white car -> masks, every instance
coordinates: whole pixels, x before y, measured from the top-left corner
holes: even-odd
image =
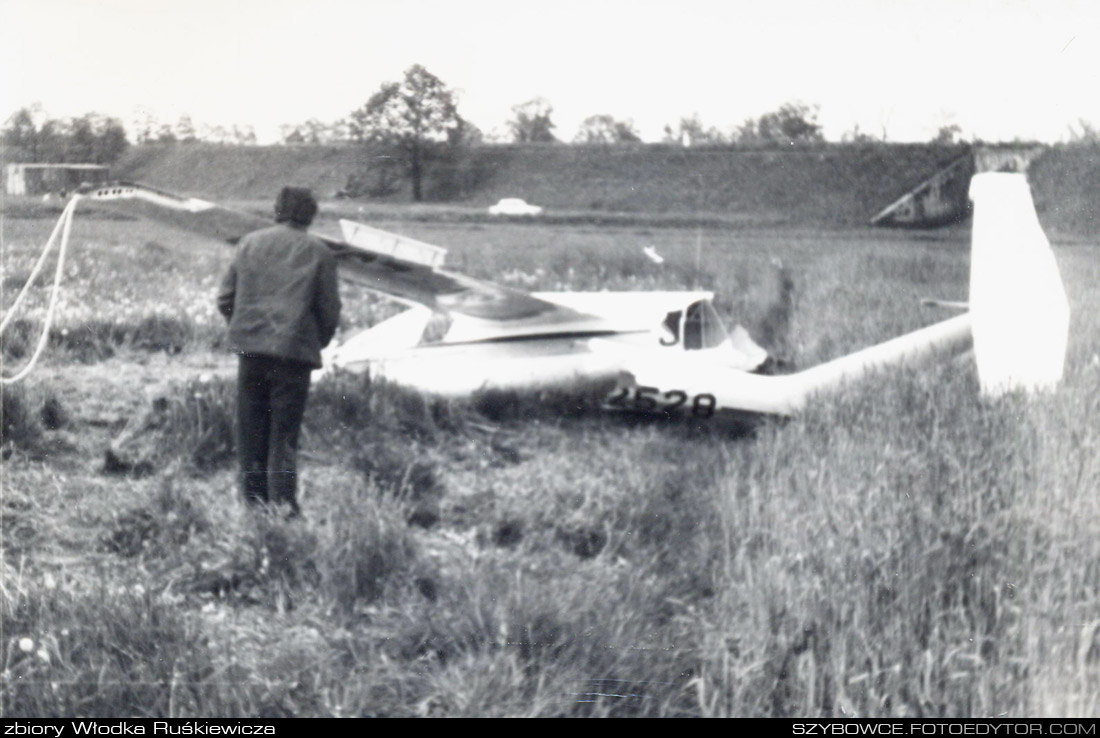
[[[529,204],[520,198],[505,198],[500,200],[497,204],[489,207],[488,212],[492,215],[525,215],[534,216],[543,213],[543,208],[539,206]]]

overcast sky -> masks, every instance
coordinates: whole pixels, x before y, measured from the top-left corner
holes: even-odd
[[[837,139],[852,127],[896,141],[927,140],[943,125],[958,124],[966,135],[990,141],[1020,139],[1063,140],[1080,119],[1100,128],[1100,2],[1089,0],[488,0],[0,0],[0,116],[38,101],[52,118],[97,112],[131,123],[144,108],[165,123],[189,113],[197,124],[252,124],[263,141],[275,139],[279,125],[317,118],[330,123],[361,106],[382,82],[399,80],[406,68],[419,62],[458,92],[459,112],[486,132],[504,132],[513,106],[540,95],[553,105],[558,138],[571,140],[584,117],[601,113],[632,119],[645,140],[660,140],[664,126],[697,113],[705,124],[726,130],[793,100],[816,106],[827,137]]]

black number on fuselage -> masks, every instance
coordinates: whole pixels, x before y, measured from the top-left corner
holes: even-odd
[[[688,397],[687,393],[681,390],[674,390],[664,393],[664,398],[671,402],[664,406],[663,410],[668,413],[672,413],[676,411],[687,402]]]
[[[696,395],[692,404],[692,415],[699,418],[709,418],[714,415],[717,403],[714,395],[707,393]]]
[[[625,387],[619,389],[615,394],[608,398],[607,403],[610,407],[620,407],[624,405],[629,395],[630,389]]]
[[[642,412],[655,412],[658,408],[658,403],[655,396],[660,392],[659,388],[648,386],[639,386],[635,392],[633,404],[635,410]]]

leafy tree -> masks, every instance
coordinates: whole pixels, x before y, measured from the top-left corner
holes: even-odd
[[[422,180],[428,162],[453,148],[461,145],[466,135],[466,125],[458,113],[453,92],[437,77],[420,65],[415,65],[406,70],[403,81],[384,83],[369,99],[363,107],[351,113],[349,121],[354,139],[368,144],[379,145],[393,152],[404,160],[412,185],[413,199],[420,202],[423,198]]]
[[[352,140],[351,125],[350,121],[346,118],[342,118],[335,121],[329,125],[328,132],[331,143],[344,143]]]
[[[111,163],[117,161],[129,146],[129,142],[127,138],[125,129],[119,120],[111,118],[107,120],[106,124],[98,136],[97,153],[97,161],[104,163]]]
[[[107,121],[106,127],[99,135],[99,150],[97,155],[104,163],[116,162],[130,146],[130,142],[127,138],[127,131],[123,127],[121,122],[112,118]]]
[[[82,117],[69,119],[60,130],[64,131],[64,151],[60,159],[72,162],[108,163],[117,159],[128,145],[125,132],[121,125],[117,120],[89,112]]]
[[[583,121],[574,140],[575,143],[592,144],[615,144],[640,142],[641,140],[631,120],[615,120],[612,115],[601,114],[590,116]]]
[[[513,118],[508,124],[512,134],[513,141],[519,143],[558,142],[553,133],[555,126],[551,119],[553,109],[549,102],[543,98],[538,97],[516,106],[512,107]]]
[[[257,137],[253,127],[250,125],[241,126],[233,125],[231,133],[231,137],[233,142],[239,145],[252,146],[257,144]]]
[[[117,119],[89,112],[80,118],[71,119],[68,128],[67,160],[72,161],[92,162],[101,164],[115,162],[125,151],[129,144],[124,127]]]
[[[302,144],[306,142],[305,136],[302,131],[299,125],[284,124],[280,126],[280,138],[282,143],[288,145],[295,145]]]
[[[231,133],[226,127],[218,124],[203,124],[201,127],[201,133],[196,137],[201,141],[220,144],[225,144],[231,142]]]
[[[1069,136],[1069,142],[1074,143],[1093,144],[1100,143],[1100,129],[1094,124],[1083,118],[1079,118],[1076,127],[1072,124],[1068,126]]]
[[[818,106],[810,106],[797,102],[783,104],[779,109],[761,116],[756,122],[756,133],[761,141],[791,145],[824,141],[821,127],[817,122]]]
[[[180,143],[189,144],[199,142],[195,127],[190,116],[185,114],[179,118],[175,128],[175,137]]]
[[[670,125],[666,125],[664,130],[665,134],[664,143],[675,143],[685,146],[712,145],[721,145],[729,142],[728,137],[714,127],[706,127],[701,120],[698,113],[689,118],[681,118],[678,126],[675,130]]]
[[[118,159],[128,146],[125,130],[119,120],[92,113],[68,120],[48,119],[39,105],[17,111],[5,124],[2,137],[5,145],[12,148],[17,156],[33,162],[82,162],[109,163]]]
[[[755,144],[761,141],[757,126],[757,121],[752,118],[747,118],[741,125],[737,127],[733,134],[733,139],[736,143],[745,144]]]
[[[17,110],[6,122],[2,134],[4,145],[14,150],[20,158],[33,162],[47,161],[50,144],[55,135],[56,122],[46,119],[44,112],[39,104]]]
[[[81,118],[73,119],[66,149],[66,160],[77,162],[94,162],[96,153],[96,139],[91,116],[87,115]]]
[[[852,128],[842,134],[841,141],[845,143],[874,143],[880,141],[876,137],[862,130],[857,122]]]
[[[942,125],[930,142],[935,145],[941,145],[948,146],[953,145],[959,142],[962,129],[956,124]]]
[[[134,133],[134,139],[136,144],[143,144],[155,142],[157,138],[158,121],[151,111],[145,108],[136,108],[132,120],[132,129]]]
[[[283,144],[314,145],[332,144],[350,140],[349,125],[344,118],[331,123],[326,123],[314,117],[304,122],[297,124],[287,124],[280,126],[280,136]]]
[[[434,185],[430,194],[433,198],[446,200],[467,195],[477,188],[491,173],[491,167],[485,158],[470,154],[474,146],[482,144],[485,139],[483,132],[476,126],[463,120],[460,125],[449,134],[447,145],[436,149],[432,159]]]

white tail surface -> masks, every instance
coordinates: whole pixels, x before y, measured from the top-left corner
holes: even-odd
[[[1039,223],[1025,174],[992,172],[974,175],[969,192],[974,205],[969,303],[975,355],[982,395],[995,396],[1018,390],[1030,392],[1053,388],[1062,378],[1069,328],[1069,306],[1054,255]]]

